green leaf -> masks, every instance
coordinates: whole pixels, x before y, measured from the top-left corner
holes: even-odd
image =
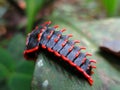
[[[20,62],[17,67],[16,69],[16,73],[17,72],[25,74],[32,75],[34,70],[34,62],[30,61],[29,61],[23,60],[25,61]]]
[[[97,83],[94,83],[93,87],[90,86],[85,79],[76,77],[76,76],[71,70],[71,72],[66,69],[67,65],[66,67],[61,67],[64,66],[60,63],[60,60],[52,58],[49,57],[49,55],[41,54],[39,57],[37,63],[36,61],[36,66],[34,74],[33,83],[33,90],[46,90],[50,88],[52,88],[52,90],[79,90],[82,88],[82,90],[93,90],[96,86],[98,89],[98,90],[100,89],[99,84],[100,82],[97,74],[93,76],[93,79],[98,78],[94,81]],[[40,85],[42,86],[39,86]]]
[[[16,72],[19,72],[28,74],[32,75],[34,67],[34,62],[30,62],[25,60],[24,58],[23,51],[24,53],[25,43],[25,39],[23,35],[21,34],[16,34],[11,40],[9,43],[8,50],[10,52],[12,52],[12,54],[11,54],[14,58],[15,60],[14,61],[16,64],[15,63],[16,67]]]
[[[23,52],[25,47],[25,39],[23,35],[21,34],[16,34],[9,42],[9,44],[7,50],[0,47],[0,54],[1,52],[0,57],[1,57],[0,62],[0,80],[5,80],[4,81],[5,83],[3,84],[7,87],[11,89],[9,90],[30,90],[30,85],[32,78],[34,66],[34,62],[30,62],[25,60],[23,56]],[[2,90],[2,89],[4,90],[4,88],[0,88]],[[0,81],[1,82],[3,81]]]
[[[32,29],[33,24],[35,19],[35,17],[38,12],[38,10],[40,10],[45,2],[47,0],[25,0],[26,2],[26,7],[27,21],[28,23],[26,33],[29,33]]]
[[[102,0],[102,3],[106,11],[108,16],[116,16],[114,15],[118,14],[119,0]]]
[[[31,86],[31,78],[32,80],[31,76],[26,75],[24,74],[18,73],[14,73],[14,75],[13,73],[8,81],[8,85],[10,89],[11,90],[30,90]]]
[[[14,60],[10,53],[6,50],[1,47],[0,48],[0,55],[1,59],[0,57],[0,63],[4,65],[9,71],[13,71],[15,69],[15,65]]]
[[[4,67],[6,66],[0,63],[0,81],[6,79],[9,74],[8,68]]]
[[[1,48],[3,46],[7,46],[10,40],[9,39],[5,39],[1,41],[0,44]]]
[[[13,53],[10,54],[14,57],[14,60],[15,58],[14,62],[19,63],[22,59],[23,61],[24,56],[23,58],[23,53],[25,46],[25,38],[22,34],[18,33],[20,34],[16,34],[10,41],[8,47],[8,51]]]

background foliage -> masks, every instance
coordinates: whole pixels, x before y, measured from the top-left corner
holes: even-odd
[[[0,58],[0,90],[30,90],[31,88],[34,90],[55,90],[61,89],[60,86],[64,90],[69,89],[73,90],[73,87],[75,90],[79,89],[86,90],[119,90],[120,82],[119,75],[120,77],[119,64],[119,58],[113,55],[107,54],[101,53],[103,54],[97,53],[101,50],[99,48],[104,39],[111,40],[119,40],[120,31],[118,27],[120,22],[119,17],[120,13],[119,12],[120,8],[119,4],[119,0],[64,0],[26,0],[0,0]],[[93,76],[95,83],[93,87],[90,87],[86,82],[82,83],[79,81],[82,84],[76,83],[76,77],[74,78],[70,73],[65,70],[62,72],[61,68],[65,69],[58,65],[49,57],[44,54],[40,55],[36,64],[32,61],[26,61],[23,56],[23,53],[25,45],[26,35],[33,30],[35,26],[47,20],[51,20],[54,24],[59,24],[62,28],[66,27],[68,31],[64,33],[66,34],[73,33],[74,39],[78,39],[82,41],[82,45],[88,47],[87,51],[93,52],[93,57],[98,61],[97,66],[98,67],[95,71],[95,75]],[[43,83],[47,78],[49,82],[48,86],[42,86]],[[42,60],[44,65],[43,67],[38,67],[39,60]],[[118,19],[103,20],[105,19],[115,18],[117,17]],[[73,78],[72,81],[68,78],[69,75]],[[41,69],[43,73],[39,73]],[[63,80],[61,83],[58,81]],[[49,71],[49,75],[47,74]]]

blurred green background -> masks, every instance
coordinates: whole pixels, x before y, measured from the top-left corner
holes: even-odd
[[[110,54],[98,53],[100,51],[99,47],[101,47],[101,43],[105,40],[115,40],[120,41],[120,32],[119,28],[120,20],[120,0],[0,0],[0,90],[57,90],[120,90],[120,69],[119,71],[120,65],[120,58],[116,56]],[[58,66],[51,61],[53,65],[51,67],[48,63],[51,58],[44,55],[44,54],[38,58],[38,62],[36,64],[32,61],[26,61],[23,56],[23,52],[25,47],[25,42],[27,34],[31,32],[36,26],[43,22],[48,20],[52,20],[52,24],[58,24],[62,27],[59,28],[65,28],[69,30],[65,34],[73,33],[74,37],[72,38],[77,39],[82,41],[82,45],[85,45],[88,49],[86,50],[93,53],[93,60],[94,58],[98,61],[96,73],[93,77],[95,79],[95,83],[91,88],[88,83],[84,82],[85,83],[79,85],[75,79],[73,79],[73,83],[68,77],[64,77],[64,73],[56,71],[58,70],[53,66]],[[45,65],[40,74],[37,64],[42,56],[43,64]],[[50,86],[46,87],[41,86],[43,81],[49,78],[50,80]],[[53,80],[52,77],[55,72],[56,79]],[[60,83],[58,78],[63,79],[63,82]],[[119,45],[117,46],[118,52],[120,52]],[[66,74],[70,74],[66,71],[65,72]],[[45,83],[49,83],[46,80]],[[62,67],[57,67],[60,68]]]

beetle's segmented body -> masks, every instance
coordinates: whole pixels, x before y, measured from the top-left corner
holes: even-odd
[[[89,72],[93,73],[92,68],[96,68],[95,66],[91,65],[92,62],[95,63],[97,62],[95,60],[91,60],[87,59],[86,55],[87,56],[91,56],[91,54],[87,53],[82,53],[81,50],[84,49],[85,49],[85,47],[81,47],[75,46],[75,43],[79,43],[79,41],[77,40],[73,41],[68,39],[70,38],[68,37],[72,37],[72,35],[71,34],[67,35],[62,35],[62,32],[66,31],[64,30],[66,29],[59,30],[61,31],[56,31],[57,25],[53,27],[49,27],[49,25],[52,23],[49,21],[47,22],[46,22],[40,26],[35,28],[35,30],[34,30],[29,34],[28,35],[26,42],[26,48],[24,52],[24,57],[27,59],[32,59],[37,57],[38,53],[39,52],[41,48],[45,49],[50,52],[55,54],[57,57],[61,57],[62,59],[63,60],[67,62],[68,63],[82,74],[84,75],[84,76],[88,81],[91,86],[93,83],[93,81],[91,77],[88,72]]]

